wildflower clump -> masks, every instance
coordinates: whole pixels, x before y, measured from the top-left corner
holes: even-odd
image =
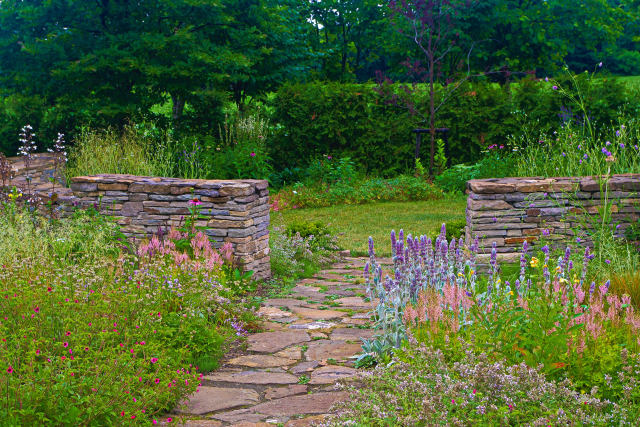
[[[364,343],[360,364],[390,361],[395,350],[405,347],[413,335],[418,342],[427,343],[442,352],[447,362],[459,361],[468,352],[508,366],[525,365],[539,370],[548,381],[566,381],[569,389],[623,405],[636,402],[640,375],[637,365],[637,355],[640,348],[640,316],[632,305],[630,296],[611,293],[609,281],[598,283],[590,279],[589,262],[595,257],[589,246],[579,252],[567,247],[563,252],[554,252],[546,245],[533,255],[525,241],[518,264],[509,269],[519,268],[507,276],[498,262],[495,244],[486,258],[480,256],[478,240],[466,246],[462,240],[447,241],[444,224],[440,235],[433,241],[425,236],[416,238],[392,232],[393,273],[383,278],[383,267],[377,262],[372,239],[369,252],[370,259],[363,271],[371,300],[377,302],[372,308],[380,333],[371,340]]]
[[[0,387],[5,392],[0,408],[0,419],[9,424],[34,425],[46,420],[61,425],[103,425],[127,422],[144,423],[166,421],[161,415],[172,410],[188,395],[198,392],[203,373],[216,367],[226,341],[234,339],[247,328],[248,315],[238,301],[231,261],[231,251],[228,245],[217,251],[201,232],[189,238],[189,249],[178,249],[175,242],[188,237],[176,230],[154,237],[135,248],[124,246],[114,224],[98,214],[78,211],[74,217],[58,221],[45,232],[40,229],[50,223],[43,221],[40,226],[32,215],[18,213],[12,221],[0,216],[0,240],[21,239],[23,247],[4,246],[0,264]]]

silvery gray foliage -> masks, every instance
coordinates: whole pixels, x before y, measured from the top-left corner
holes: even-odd
[[[366,353],[378,353],[392,347],[398,348],[406,337],[406,332],[403,317],[404,309],[408,303],[416,303],[420,290],[431,289],[442,293],[446,284],[456,285],[470,296],[475,295],[477,274],[476,262],[479,246],[477,238],[469,247],[465,247],[463,239],[446,241],[446,225],[443,224],[440,233],[435,240],[423,235],[415,238],[410,235],[405,238],[403,230],[396,235],[395,231],[390,232],[394,275],[382,277],[382,267],[378,264],[375,253],[373,239],[369,237],[369,261],[365,264],[364,273],[368,295],[372,302],[372,310],[381,333],[371,341],[365,340],[363,347]],[[465,313],[460,313],[464,323],[471,321]],[[497,276],[497,266],[494,247],[492,262],[495,266]],[[378,299],[378,305],[373,304]]]

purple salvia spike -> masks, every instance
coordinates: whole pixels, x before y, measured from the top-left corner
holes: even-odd
[[[375,256],[374,249],[374,244],[373,239],[370,235],[369,237],[368,242],[368,249],[369,257],[373,257]]]
[[[399,237],[398,238],[400,243],[404,244],[404,232],[402,228],[399,233]]]
[[[390,237],[391,239],[392,252],[392,256],[395,256],[396,244],[396,235],[395,230],[392,230],[391,233]]]
[[[440,235],[442,238],[446,238],[446,225],[444,222],[441,227],[441,230]]]

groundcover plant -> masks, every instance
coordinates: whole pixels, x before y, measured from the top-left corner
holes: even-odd
[[[79,211],[70,219],[52,220],[20,206],[11,198],[0,208],[0,240],[3,251],[0,260],[0,416],[3,425],[34,425],[44,423],[60,425],[120,425],[125,422],[146,424],[173,421],[160,415],[172,411],[182,399],[198,390],[202,373],[215,368],[226,344],[243,333],[250,317],[238,301],[247,287],[247,279],[236,274],[231,266],[231,247],[214,249],[206,236],[199,232],[191,234],[176,230],[152,238],[138,247],[125,246],[114,222],[93,210]]]
[[[640,317],[631,304],[629,296],[612,294],[609,282],[597,283],[590,280],[589,262],[594,256],[589,246],[574,254],[570,248],[556,254],[546,245],[534,254],[524,245],[518,271],[511,277],[501,273],[495,248],[490,252],[488,271],[478,274],[478,241],[466,247],[461,240],[447,242],[445,226],[434,242],[424,236],[418,238],[392,233],[393,273],[383,278],[383,268],[377,261],[372,240],[364,272],[380,334],[363,345],[365,352],[358,361],[360,365],[378,363],[376,374],[363,378],[367,386],[351,390],[359,396],[346,403],[340,422],[372,420],[373,424],[424,425],[432,422],[447,423],[525,423],[536,425],[563,423],[634,423],[640,410],[640,360],[638,356]]]

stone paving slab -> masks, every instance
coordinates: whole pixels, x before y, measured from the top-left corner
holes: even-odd
[[[290,365],[297,361],[294,359],[284,358],[271,355],[246,355],[237,357],[228,361],[227,364],[251,367],[256,368],[265,368],[278,367]]]
[[[241,406],[258,403],[259,401],[259,394],[255,391],[251,389],[211,387],[205,386],[201,386],[199,392],[193,394],[188,400],[184,409],[179,409],[179,412],[190,414],[200,415],[224,409],[229,409]]]
[[[324,414],[329,412],[332,405],[346,398],[347,392],[327,392],[325,393],[318,393],[282,398],[259,404],[250,409],[255,412],[272,416],[290,416],[304,414]]]
[[[305,357],[307,361],[312,360],[317,360],[321,361],[330,359],[339,360],[345,360],[352,356],[353,356],[362,352],[361,344],[355,344],[342,341],[320,340],[309,343],[307,351],[305,353]]]
[[[290,374],[277,372],[255,371],[223,372],[216,372],[211,375],[204,376],[205,381],[220,382],[240,384],[268,385],[275,384],[297,384],[298,378]]]
[[[295,344],[311,340],[306,332],[298,331],[289,331],[285,332],[267,332],[250,335],[247,340],[249,345],[248,350],[255,352],[270,353],[281,350],[293,344]]]

